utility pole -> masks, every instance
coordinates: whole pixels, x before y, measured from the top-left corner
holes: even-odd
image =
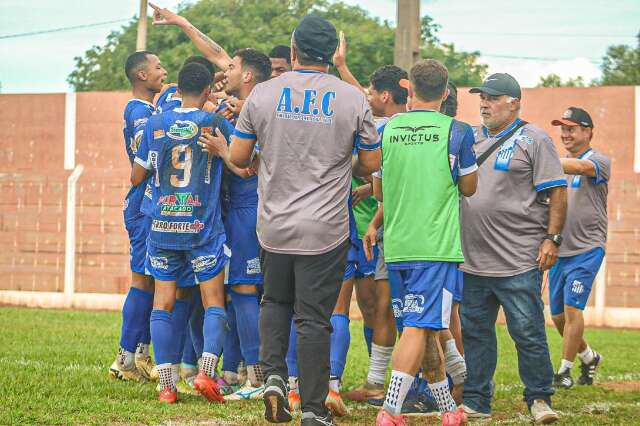
[[[420,58],[420,41],[421,37],[420,30],[420,0],[397,0],[397,13],[394,56],[394,64],[404,69],[408,72],[411,67]]]
[[[146,50],[147,22],[147,0],[140,0],[140,4],[139,19],[137,30],[136,51]]]

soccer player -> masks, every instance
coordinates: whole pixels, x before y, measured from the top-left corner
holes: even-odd
[[[177,84],[172,83],[164,86],[156,102],[156,110],[159,112],[169,111],[181,106],[182,100],[177,92]],[[189,57],[184,61],[183,66],[189,63],[199,63],[206,67],[211,72],[212,76],[215,75],[215,70],[213,64],[203,56],[194,55]],[[203,110],[209,112],[211,111],[216,107],[208,100],[203,107]]]
[[[562,234],[563,238],[558,260],[549,272],[549,301],[553,322],[563,338],[563,352],[560,367],[554,377],[554,387],[571,388],[574,384],[571,372],[576,353],[581,361],[581,373],[577,384],[591,385],[596,371],[604,358],[589,346],[583,337],[584,329],[583,311],[587,303],[592,285],[604,258],[607,238],[607,205],[608,183],[611,167],[609,158],[591,147],[594,126],[590,115],[583,108],[569,107],[561,118],[552,121],[552,125],[561,127],[561,140],[568,153],[568,158],[560,158],[568,183],[568,199],[567,222]]]
[[[258,286],[262,286],[262,278],[259,255],[260,249],[256,234],[258,195],[257,191],[258,183],[257,176],[249,169],[240,169],[230,162],[227,140],[220,140],[213,135],[204,135],[213,148],[224,160],[231,173],[229,184],[229,208],[226,215],[225,224],[229,246],[232,253],[226,290],[229,295],[236,322],[242,357],[247,365],[248,384],[227,398],[232,400],[261,398],[264,387],[264,379],[259,362],[259,352],[260,340],[258,324],[259,313]],[[231,63],[225,73],[226,84],[225,91],[241,100],[246,99],[256,85],[269,79],[271,75],[271,63],[266,55],[254,49],[247,48],[235,52]]]
[[[271,62],[272,69],[271,76],[273,78],[285,73],[286,72],[291,71],[291,51],[289,46],[281,45],[277,45],[271,50],[269,54],[269,58]]]
[[[216,364],[221,351],[226,324],[223,289],[224,268],[228,258],[223,224],[220,213],[220,188],[222,169],[222,159],[212,157],[198,145],[198,137],[204,133],[222,132],[228,136],[230,125],[221,117],[201,110],[210,93],[211,74],[202,64],[190,63],[181,68],[178,78],[178,88],[182,98],[182,107],[150,117],[145,129],[145,135],[135,160],[131,180],[134,185],[143,182],[151,171],[154,202],[146,265],[156,280],[153,310],[151,314],[151,332],[160,380],[160,401],[174,403],[177,399],[176,381],[178,375],[175,366],[180,362],[189,315],[188,303],[176,301],[176,281],[180,272],[186,267],[190,267],[199,283],[205,314],[203,327],[204,339],[201,369],[194,381],[194,387],[210,401],[224,401],[214,378]]]
[[[464,261],[461,244],[458,197],[460,192],[466,196],[474,195],[477,183],[477,167],[473,150],[473,135],[471,127],[438,112],[447,94],[448,73],[446,68],[437,60],[421,60],[411,68],[408,88],[413,110],[390,118],[382,132],[382,193],[384,205],[384,226],[385,256],[390,275],[394,275],[404,291],[402,312],[404,329],[398,344],[393,353],[391,380],[383,407],[377,416],[376,426],[406,425],[407,421],[401,414],[402,404],[424,357],[429,370],[423,371],[442,416],[442,425],[459,425],[466,421],[465,411],[457,408],[451,396],[444,368],[444,359],[438,339],[439,330],[447,328],[449,323],[453,288],[457,277],[457,265]],[[425,352],[425,339],[428,343]]]
[[[132,282],[122,310],[122,324],[119,353],[109,372],[111,377],[129,380],[138,380],[143,377],[148,379],[153,378],[153,364],[149,355],[150,334],[149,329],[149,320],[153,303],[153,280],[145,274],[146,240],[150,224],[149,219],[140,211],[141,203],[145,193],[146,181],[132,186],[124,201],[124,220],[130,243],[130,264],[132,275]],[[155,110],[152,103],[154,97],[162,88],[163,82],[167,74],[156,55],[146,51],[132,53],[127,59],[125,65],[125,73],[132,86],[133,98],[127,103],[124,113],[124,139],[127,155],[132,165],[140,143],[146,123]]]

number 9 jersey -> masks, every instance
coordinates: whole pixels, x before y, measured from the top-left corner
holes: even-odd
[[[153,174],[151,178],[153,209],[151,215],[152,222],[148,243],[158,248],[174,250],[189,250],[206,244],[225,232],[221,218],[220,193],[223,162],[219,157],[209,155],[197,142],[200,134],[213,133],[216,126],[228,140],[232,126],[222,117],[193,108],[177,108],[149,118],[135,161]]]

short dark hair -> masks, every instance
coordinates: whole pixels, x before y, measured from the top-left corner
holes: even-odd
[[[414,64],[410,71],[410,79],[413,90],[417,97],[424,101],[434,101],[440,99],[443,95],[447,86],[448,78],[448,70],[442,63],[434,59],[423,59]]]
[[[270,78],[272,70],[271,63],[269,57],[263,53],[253,48],[244,48],[236,51],[233,56],[237,56],[241,58],[242,64],[242,68],[249,67],[254,73],[256,83],[260,83],[266,81]]]
[[[156,55],[152,52],[148,51],[138,51],[133,53],[128,56],[125,62],[125,73],[130,83],[134,83],[136,79],[136,73],[146,64],[148,59],[147,56],[150,55]]]
[[[390,91],[394,104],[402,105],[407,104],[408,90],[399,85],[399,81],[402,79],[408,79],[408,75],[406,71],[399,67],[394,65],[384,65],[375,70],[373,74],[370,77],[369,82],[377,92],[386,91]]]
[[[320,62],[316,60],[311,58],[311,56],[306,53],[294,44],[293,47],[296,53],[297,60],[300,65],[305,66],[325,66],[330,64],[324,62]]]
[[[190,63],[198,63],[203,65],[212,75],[215,73],[215,69],[213,64],[208,59],[203,56],[198,55],[194,55],[189,57],[184,61],[183,65],[186,65]]]
[[[281,58],[286,60],[289,65],[291,64],[291,50],[289,46],[282,45],[278,45],[274,47],[273,47],[271,51],[269,53],[269,58]]]
[[[211,74],[204,65],[197,63],[190,63],[183,66],[179,72],[178,79],[178,88],[181,93],[185,95],[200,95],[205,89],[211,85],[213,79]]]
[[[441,105],[440,112],[451,117],[455,117],[457,114],[458,105],[457,96],[457,87],[453,82],[449,81],[448,84],[449,94],[447,98],[443,101]]]

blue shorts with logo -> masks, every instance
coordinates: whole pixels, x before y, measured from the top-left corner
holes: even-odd
[[[458,270],[456,284],[454,288],[453,295],[453,302],[460,303],[461,303],[463,299],[464,277],[464,273],[460,270]]]
[[[453,294],[458,278],[458,264],[450,262],[403,262],[401,263],[387,263],[392,295],[392,306],[397,323],[400,316],[404,327],[425,328],[439,330],[448,328],[451,314],[451,307],[453,299]]]
[[[599,247],[578,255],[565,257],[558,257],[556,264],[552,267],[549,273],[549,298],[550,310],[552,315],[558,315],[564,312],[564,305],[568,305],[584,311],[590,294],[593,282],[599,270],[603,260],[605,252]]]
[[[261,273],[260,256],[260,247],[256,233],[257,207],[231,207],[228,212],[224,222],[228,245],[231,252],[226,285],[247,284],[251,284],[258,285],[263,283],[263,277]]]
[[[130,265],[131,271],[140,274],[150,275],[145,269],[145,262],[147,255],[147,238],[150,230],[151,222],[151,218],[145,215],[141,215],[125,222],[125,227],[128,234],[130,245]]]
[[[362,239],[357,239],[356,244],[358,250],[356,263],[355,266],[355,278],[359,279],[368,276],[374,275],[376,271],[376,268],[378,256],[378,249],[377,245],[373,247],[373,251],[374,255],[371,261],[367,260],[364,248]]]
[[[177,286],[181,288],[194,286],[196,284],[213,278],[223,271],[229,258],[229,250],[225,244],[225,234],[222,233],[204,245],[188,250],[178,250],[158,248],[152,244],[148,244],[148,255],[146,263],[147,268],[155,279],[166,281],[177,281]],[[196,279],[192,282],[185,278],[185,270],[193,272]]]

